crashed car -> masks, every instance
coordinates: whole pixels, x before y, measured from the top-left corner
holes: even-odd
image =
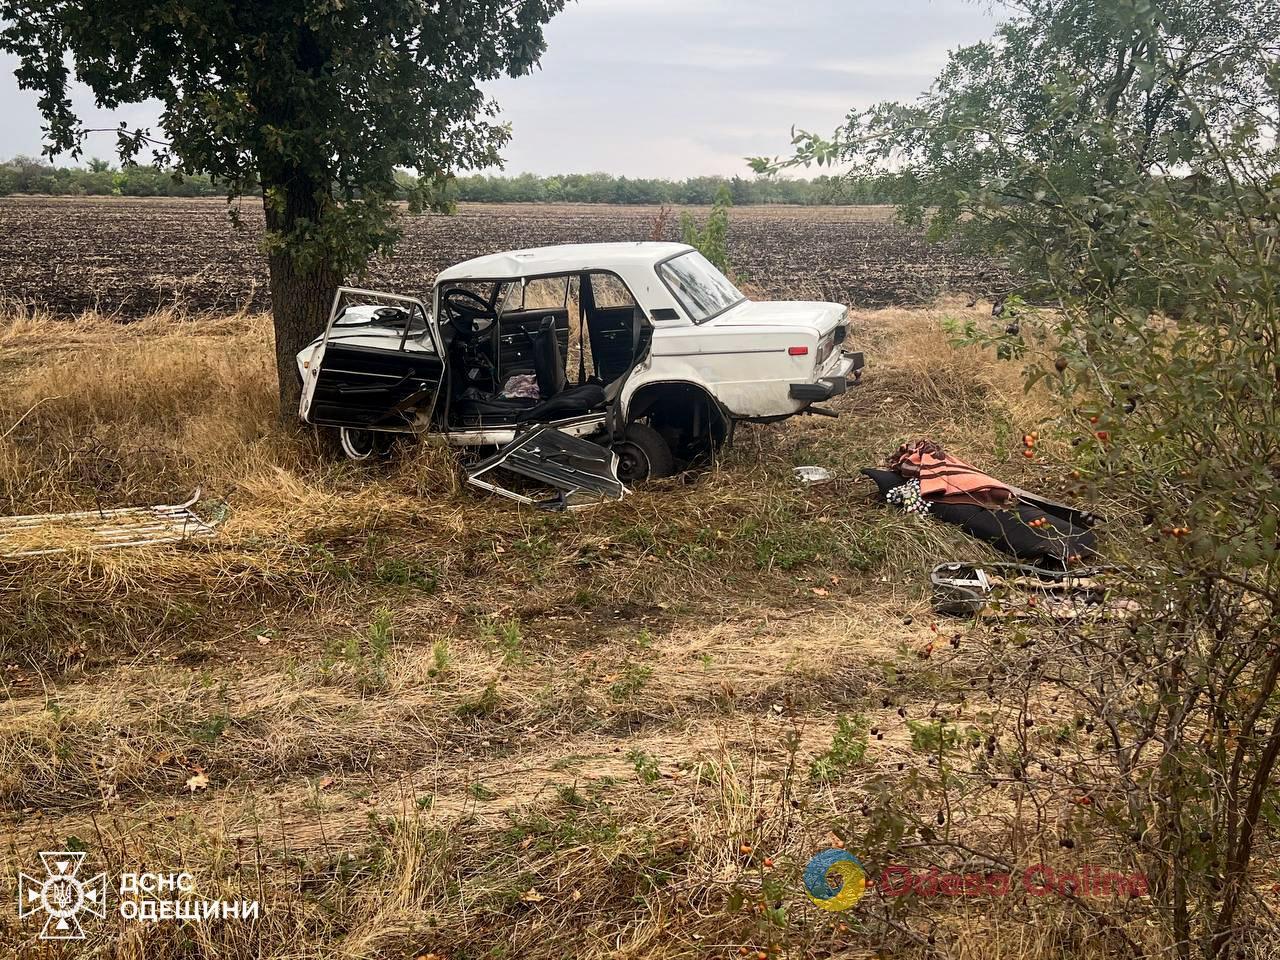
[[[343,451],[354,460],[377,456],[397,435],[432,433],[459,447],[499,447],[498,453],[469,472],[472,481],[494,490],[492,470],[503,461],[573,463],[574,485],[595,477],[603,490],[661,476],[726,441],[739,421],[772,422],[805,412],[835,414],[816,405],[842,393],[862,371],[863,355],[847,351],[848,312],[841,304],[814,302],[752,302],[696,249],[677,243],[636,242],[563,245],[501,253],[465,261],[439,274],[429,300],[350,288],[337,292],[327,329],[296,356],[303,384],[300,415],[306,423],[337,430]],[[606,447],[614,456],[599,457],[590,444]]]

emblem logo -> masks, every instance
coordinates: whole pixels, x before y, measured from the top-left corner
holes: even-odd
[[[804,873],[804,883],[810,900],[821,909],[832,911],[841,911],[852,907],[864,894],[866,887],[866,872],[864,866],[857,858],[843,850],[831,848],[821,851],[810,859]],[[833,874],[836,882],[832,882]]]
[[[83,881],[78,875],[86,855],[82,852],[56,851],[39,853],[46,875],[42,880],[24,873],[19,873],[19,917],[24,918],[39,910],[48,915],[39,937],[43,940],[80,940],[85,936],[79,917],[81,911],[99,918],[106,916],[106,874],[100,873]]]

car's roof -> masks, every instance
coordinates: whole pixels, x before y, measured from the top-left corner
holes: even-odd
[[[678,242],[626,242],[566,244],[503,252],[471,259],[451,267],[438,274],[436,282],[476,279],[514,279],[593,270],[623,271],[638,266],[651,266],[667,258],[694,249]]]

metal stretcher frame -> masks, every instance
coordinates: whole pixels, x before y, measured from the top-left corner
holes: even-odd
[[[0,558],[20,558],[67,553],[80,546],[90,549],[110,549],[179,542],[199,538],[210,538],[216,534],[216,524],[205,521],[190,509],[199,499],[201,491],[197,489],[188,501],[178,504],[131,507],[63,513],[0,517]],[[47,531],[52,539],[61,534],[76,533],[88,535],[84,543],[25,546],[14,542],[34,536],[38,539],[41,531]]]

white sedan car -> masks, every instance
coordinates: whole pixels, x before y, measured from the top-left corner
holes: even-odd
[[[375,455],[396,434],[438,433],[454,446],[511,446],[529,455],[531,431],[538,427],[543,446],[553,437],[588,438],[612,450],[616,458],[616,482],[628,483],[672,472],[677,460],[691,459],[725,441],[738,421],[771,422],[805,412],[831,413],[816,405],[840,393],[862,372],[862,354],[847,351],[847,309],[836,303],[751,301],[694,248],[677,243],[639,242],[566,245],[500,253],[464,262],[439,273],[429,301],[351,288],[339,290],[326,331],[297,355],[304,388],[299,413],[305,422],[339,430],[344,451],[357,460]]]

